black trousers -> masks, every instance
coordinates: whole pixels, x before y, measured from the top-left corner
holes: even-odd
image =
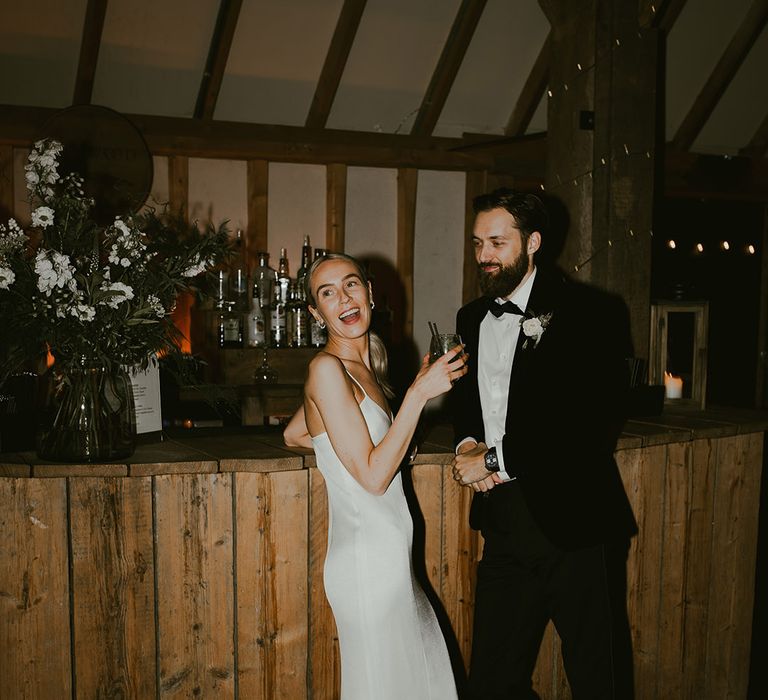
[[[618,550],[599,546],[572,551],[563,551],[552,545],[532,519],[517,485],[509,484],[501,488],[510,489],[509,512],[502,528],[484,527],[485,546],[478,570],[468,696],[474,700],[510,700],[539,698],[532,688],[532,675],[546,625],[552,619],[561,639],[564,665],[574,700],[632,699],[632,676],[631,645],[626,617],[626,545]]]

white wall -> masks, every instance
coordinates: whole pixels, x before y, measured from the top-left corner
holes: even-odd
[[[358,167],[349,167],[347,173],[345,252],[356,257],[367,257],[378,256],[390,261],[394,268],[396,264],[397,238],[397,169]]]
[[[189,158],[189,173],[188,196],[190,221],[198,220],[202,224],[211,222],[218,227],[223,221],[228,220],[228,226],[232,233],[238,228],[245,229],[247,224],[247,165],[245,161]]]
[[[448,172],[419,170],[417,190],[414,265],[414,339],[422,356],[429,349],[429,333],[427,321],[434,321],[442,333],[455,331],[455,315],[461,305],[464,237],[465,176],[464,172]]]
[[[324,165],[295,164],[287,163],[269,163],[268,201],[268,239],[270,258],[270,264],[274,269],[278,268],[281,247],[287,248],[290,276],[295,277],[301,263],[301,249],[304,235],[309,235],[312,248],[324,247],[326,220],[326,169]]]

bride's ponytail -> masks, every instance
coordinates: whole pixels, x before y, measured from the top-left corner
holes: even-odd
[[[382,340],[375,332],[369,331],[369,352],[371,364],[374,374],[385,396],[389,399],[394,398],[394,391],[388,377],[388,361],[386,349]]]

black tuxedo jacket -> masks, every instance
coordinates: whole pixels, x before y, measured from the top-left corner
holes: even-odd
[[[628,374],[626,358],[632,355],[628,314],[622,299],[568,279],[557,270],[538,268],[526,311],[534,315],[553,314],[538,344],[522,347],[526,338],[521,329],[511,372],[503,449],[506,472],[517,478],[515,484],[499,485],[486,494],[475,494],[469,523],[476,529],[505,532],[510,504],[510,488],[519,488],[534,519],[551,542],[563,549],[574,549],[631,536],[637,529],[613,456],[616,441],[624,423]],[[456,443],[469,436],[484,442],[483,421],[477,380],[479,327],[487,312],[487,299],[480,298],[461,308],[457,316],[457,328],[469,352],[468,371],[451,393]]]

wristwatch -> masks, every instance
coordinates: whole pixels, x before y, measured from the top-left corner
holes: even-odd
[[[486,452],[484,456],[485,466],[488,471],[493,472],[498,472],[500,469],[497,453],[497,448],[494,446],[489,448]]]

